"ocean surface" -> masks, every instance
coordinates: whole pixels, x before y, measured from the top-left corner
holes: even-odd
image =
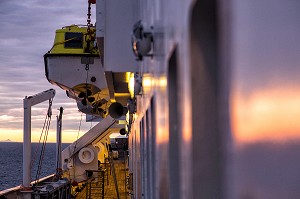
[[[23,143],[13,142],[0,142],[0,191],[6,189],[14,187],[22,184],[22,178],[23,174],[22,169],[23,155]],[[55,150],[56,144],[54,143],[47,143],[44,156],[40,177],[44,177],[56,172],[56,148]],[[35,180],[42,145],[40,143],[34,164],[31,175],[33,180]],[[32,143],[32,159],[34,156],[38,143]],[[63,144],[63,149],[70,144]]]
[[[235,152],[233,163],[233,185],[235,193],[234,194],[237,198],[274,199],[300,199],[300,140],[293,140],[281,143],[265,142],[258,142],[238,147]],[[10,188],[22,184],[22,143],[6,142],[0,142],[0,190]],[[54,173],[56,165],[55,160],[55,143],[48,143],[46,149],[41,176],[47,176]],[[32,178],[35,179],[37,160],[32,172]],[[38,144],[33,143],[33,152],[37,145]],[[63,148],[64,148],[70,144],[63,144]]]

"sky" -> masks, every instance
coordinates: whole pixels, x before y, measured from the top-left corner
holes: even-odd
[[[63,122],[63,142],[72,142],[77,138],[77,134],[81,135],[92,127],[95,124],[84,122],[85,117],[83,114],[80,126],[81,114],[77,110],[76,103],[71,99],[66,96],[64,91],[55,86],[50,84],[45,78],[43,55],[52,47],[55,34],[55,30],[71,24],[86,24],[87,5],[87,1],[81,0],[64,1],[58,0],[26,0],[22,1],[16,0],[11,0],[7,1],[1,0],[0,5],[0,74],[0,141],[9,139],[13,141],[22,141],[23,137],[23,100],[25,96],[30,96],[51,88],[56,89],[56,95],[53,100],[51,124],[48,141],[55,142],[56,122],[59,107],[64,107]],[[38,141],[47,111],[48,105],[48,101],[32,107],[32,142]],[[92,19],[92,24],[96,21]]]
[[[281,0],[232,0],[232,34],[231,38],[232,44],[232,85],[230,102],[231,122],[233,137],[237,143],[251,142],[259,140],[283,140],[300,138],[300,41],[299,37],[300,33],[300,1],[292,0],[285,1]],[[76,24],[86,24],[87,4],[85,0],[62,1],[58,0],[26,0],[22,1],[16,0],[5,1],[1,0],[0,5],[0,104],[0,141],[8,139],[15,141],[22,141],[23,125],[23,108],[22,101],[25,96],[29,96],[51,88],[55,89],[57,93],[53,103],[53,113],[49,141],[55,142],[56,118],[60,105],[65,109],[63,117],[63,142],[72,142],[77,138],[77,134],[81,135],[95,124],[80,122],[81,114],[77,110],[75,102],[67,97],[64,91],[49,83],[45,78],[44,71],[43,55],[52,47],[55,30],[67,25]],[[48,104],[46,102],[33,108],[32,115],[32,140],[37,142],[43,125]]]

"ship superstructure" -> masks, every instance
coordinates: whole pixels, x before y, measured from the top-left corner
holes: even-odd
[[[55,198],[79,197],[80,193],[85,189],[87,198],[91,198],[92,183],[97,182],[104,186],[108,169],[115,175],[114,158],[120,158],[124,149],[125,169],[123,173],[127,180],[125,195],[120,193],[117,185],[118,180],[114,177],[115,189],[110,191],[116,192],[118,198],[229,198],[227,190],[227,158],[228,144],[230,139],[228,109],[228,77],[226,72],[230,68],[227,62],[228,52],[228,31],[227,1],[153,1],[129,0],[125,2],[118,0],[108,1],[100,0],[96,2],[89,0],[88,26],[68,25],[57,31],[53,47],[44,55],[46,79],[66,91],[68,97],[74,99],[79,110],[87,115],[90,121],[101,120],[98,124],[79,139],[64,150],[58,158],[58,171],[55,176],[56,181],[51,177],[41,185],[25,184],[23,189],[16,191],[9,191],[0,194],[8,198],[50,197]],[[128,145],[120,150],[112,150],[109,135],[113,133],[120,133],[127,136]],[[96,26],[90,23],[90,6],[96,6]],[[106,195],[105,188],[100,187],[103,199]]]

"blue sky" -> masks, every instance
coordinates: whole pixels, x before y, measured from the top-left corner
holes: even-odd
[[[81,0],[64,1],[56,0],[45,0],[41,1],[35,0],[26,0],[22,1],[14,0],[0,2],[0,71],[0,140],[4,140],[8,139],[21,141],[23,124],[23,98],[51,88],[55,89],[57,94],[53,102],[53,110],[52,123],[50,137],[50,141],[55,141],[54,134],[56,122],[57,109],[61,106],[65,108],[63,128],[66,132],[65,133],[66,142],[73,140],[77,137],[81,114],[77,112],[76,104],[66,96],[64,91],[53,85],[48,82],[45,77],[43,56],[52,46],[55,34],[55,30],[67,25],[76,24],[86,24],[87,5],[87,1]],[[44,119],[47,109],[48,103],[46,102],[33,108],[32,115],[33,113],[32,122],[33,136],[32,140],[35,141],[43,125]],[[93,124],[83,122],[81,128],[82,131],[88,130]]]

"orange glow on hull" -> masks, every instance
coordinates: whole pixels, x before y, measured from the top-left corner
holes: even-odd
[[[245,97],[240,92],[233,93],[231,100],[231,114],[233,134],[237,143],[242,142],[251,142],[259,140],[278,140],[278,141],[296,138],[300,138],[300,88],[270,88],[272,89],[259,90]]]

